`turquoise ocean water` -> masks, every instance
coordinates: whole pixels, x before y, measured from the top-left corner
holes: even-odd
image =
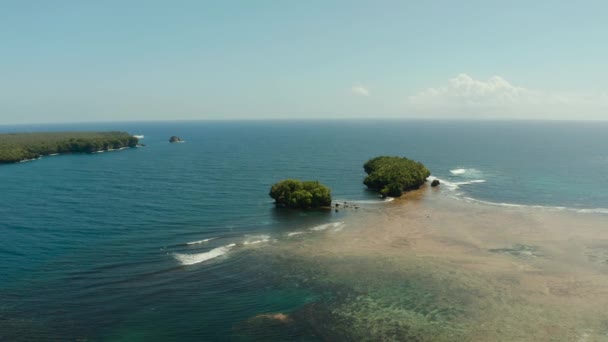
[[[0,341],[58,340],[158,341],[255,340],[255,332],[246,334],[238,329],[240,323],[260,313],[288,312],[323,299],[315,290],[290,284],[285,269],[271,269],[274,261],[256,257],[256,250],[243,247],[279,243],[290,233],[324,229],[328,223],[337,226],[347,212],[322,212],[301,213],[275,209],[267,191],[274,182],[286,178],[316,179],[332,187],[334,200],[357,202],[361,205],[383,205],[376,195],[364,190],[362,164],[375,155],[401,155],[423,162],[442,183],[442,193],[459,198],[508,205],[559,207],[580,212],[608,212],[608,122],[546,122],[422,121],[312,121],[186,122],[0,126],[0,132],[88,130],[123,130],[143,136],[145,147],[105,153],[46,157],[30,162],[0,166]],[[315,334],[295,332],[289,339],[316,340]],[[182,136],[186,143],[168,144],[170,135]],[[280,334],[269,339],[285,340]]]

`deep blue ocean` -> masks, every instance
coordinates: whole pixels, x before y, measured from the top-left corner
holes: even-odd
[[[267,243],[295,232],[339,221],[349,212],[295,212],[276,209],[267,193],[275,181],[287,178],[318,180],[331,187],[334,200],[383,205],[380,198],[363,188],[363,162],[376,155],[398,155],[421,161],[442,181],[441,192],[449,196],[501,204],[564,207],[574,210],[608,213],[608,122],[462,121],[359,121],[338,121],[163,122],[0,126],[1,132],[93,130],[123,130],[144,137],[145,147],[96,154],[44,157],[36,161],[0,166],[0,340],[180,341],[249,340],[255,337],[241,334],[234,326],[254,315],[267,312],[287,312],[320,299],[317,292],[270,279],[267,270],[261,270],[255,251],[235,253],[241,246]],[[167,141],[174,134],[187,142],[173,145]],[[316,340],[311,334],[300,340]]]

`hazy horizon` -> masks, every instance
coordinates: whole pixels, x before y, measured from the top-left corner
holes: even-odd
[[[0,125],[93,122],[119,122],[191,120],[358,119],[439,119],[608,120],[608,47],[603,43],[608,27],[603,14],[608,10],[607,4],[596,0],[573,4],[516,1],[505,4],[468,2],[456,5],[446,2],[424,3],[347,1],[294,3],[270,1],[218,3],[180,2],[180,6],[161,1],[85,3],[70,1],[45,2],[16,2],[5,4],[0,17],[0,74]]]
[[[32,122],[0,123],[0,127],[34,126],[73,125],[103,125],[115,123],[118,124],[135,124],[140,123],[144,124],[165,123],[186,123],[190,122],[194,123],[215,122],[277,122],[324,122],[344,121],[347,122],[383,121],[394,122],[408,121],[451,122],[510,122],[536,122],[591,123],[595,122],[602,123],[608,123],[608,119],[573,119],[565,118],[561,119],[509,118],[462,118],[456,117],[450,118],[392,117],[377,118],[361,117],[340,117],[318,118],[231,118],[207,119],[203,118],[199,119],[147,119],[135,120],[77,121]]]

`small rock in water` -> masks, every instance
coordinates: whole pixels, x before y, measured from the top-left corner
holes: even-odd
[[[431,183],[431,187],[435,187],[439,185],[440,183],[441,182],[437,179],[434,179]]]
[[[170,143],[184,142],[183,141],[180,137],[174,136],[172,136],[169,140]]]

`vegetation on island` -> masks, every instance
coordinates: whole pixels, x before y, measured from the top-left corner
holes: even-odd
[[[426,180],[426,178],[430,176],[430,172],[422,163],[402,157],[390,156],[381,156],[368,160],[364,165],[364,171],[368,174],[363,183],[370,189],[378,192],[383,196],[399,197],[406,191],[419,188]]]
[[[285,207],[295,209],[311,209],[331,206],[331,189],[316,181],[302,181],[294,179],[287,179],[274,184],[271,188],[269,195],[274,199],[277,206]]]
[[[38,158],[42,156],[63,153],[88,153],[111,150],[126,147],[135,147],[138,143],[138,139],[125,132],[46,132],[42,133],[12,133],[0,134],[0,163],[13,163],[25,160]]]

